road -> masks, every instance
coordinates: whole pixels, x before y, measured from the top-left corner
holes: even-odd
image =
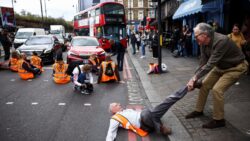
[[[124,71],[119,73],[125,82],[124,84],[117,83],[101,84],[94,84],[94,93],[90,95],[84,95],[78,92],[73,92],[73,84],[59,85],[54,83],[51,76],[52,72],[51,64],[44,67],[45,70],[43,74],[37,78],[26,81],[20,79],[17,73],[5,70],[0,71],[1,80],[0,81],[1,88],[0,95],[0,140],[7,141],[63,141],[61,140],[70,141],[101,141],[105,140],[106,135],[109,124],[110,115],[108,111],[109,102],[118,102],[127,107],[139,110],[144,107],[149,107],[143,88],[130,60],[126,54],[124,65]],[[162,141],[168,140],[168,138],[154,133],[144,139],[131,132],[121,129],[118,132],[117,140],[122,141],[134,141],[138,140],[147,141],[153,140]]]

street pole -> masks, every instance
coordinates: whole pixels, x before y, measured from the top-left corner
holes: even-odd
[[[162,36],[161,21],[161,0],[158,0],[158,67],[159,73],[162,73],[161,65],[162,63],[162,50],[161,52],[162,46]]]
[[[44,0],[45,12],[45,20],[47,17],[47,11],[46,4],[46,0]]]
[[[132,2],[133,1],[129,0],[130,3],[129,8],[129,12],[130,10],[129,15],[130,19],[129,17],[130,21],[130,27],[129,32],[132,28],[132,5],[131,7]]]
[[[42,21],[42,26],[44,26],[44,21],[43,14],[42,1],[43,0],[40,0],[41,11]]]

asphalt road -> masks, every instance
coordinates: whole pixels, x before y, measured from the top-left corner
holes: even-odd
[[[128,57],[126,57],[124,71],[120,73],[125,83],[123,84],[116,83],[108,84],[94,84],[94,93],[90,95],[83,95],[78,92],[74,92],[72,83],[61,85],[55,84],[52,80],[52,70],[51,65],[44,66],[45,72],[40,76],[32,80],[26,81],[20,79],[17,73],[5,70],[0,70],[0,141],[63,141],[101,141],[105,140],[106,135],[109,124],[110,115],[108,111],[109,102],[119,102],[124,106],[141,109],[146,105],[147,99],[141,86],[140,81]],[[146,138],[141,138],[132,133],[125,130],[119,129],[118,134],[117,141],[131,141],[142,140],[146,141],[155,140],[167,140],[167,137],[163,137],[162,135],[152,134]]]

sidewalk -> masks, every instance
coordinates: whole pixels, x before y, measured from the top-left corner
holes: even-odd
[[[239,80],[239,84],[231,87],[225,94],[225,111],[226,127],[214,129],[203,129],[201,124],[208,122],[212,117],[212,95],[209,95],[205,110],[204,111],[205,116],[193,119],[185,119],[185,115],[193,111],[195,106],[198,95],[198,90],[191,92],[173,106],[162,119],[164,123],[172,128],[173,134],[168,137],[172,141],[224,141],[250,141],[250,96],[249,92],[250,76],[244,76]],[[140,58],[140,54],[132,55],[131,48],[128,48],[128,53],[133,63],[140,78],[146,94],[152,106],[154,106],[162,101],[166,97],[182,86],[186,84],[189,79],[193,76],[195,70],[198,65],[198,58],[182,58],[184,57],[176,58],[172,57],[171,53],[167,48],[162,48],[162,62],[168,66],[168,73],[147,75],[149,61],[157,64],[158,60],[152,58],[152,54],[146,47],[146,58],[142,59]]]

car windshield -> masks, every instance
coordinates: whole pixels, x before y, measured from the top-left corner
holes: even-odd
[[[62,35],[58,34],[52,34],[55,36],[59,39],[63,39]]]
[[[24,43],[27,45],[39,45],[48,44],[52,44],[52,39],[49,37],[31,37]]]
[[[17,32],[15,36],[15,38],[20,39],[27,39],[34,34],[31,32]]]
[[[74,38],[72,41],[72,45],[75,46],[99,46],[99,41],[98,43],[97,39],[93,38]]]

